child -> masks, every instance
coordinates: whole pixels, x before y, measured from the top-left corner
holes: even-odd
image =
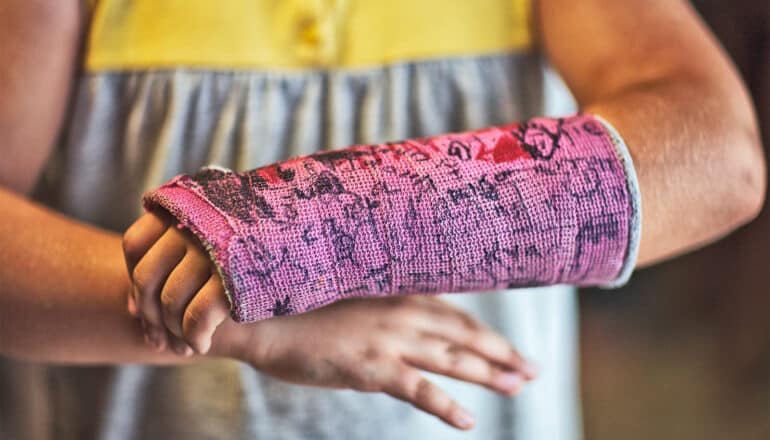
[[[642,263],[658,260],[716,237],[752,217],[763,198],[763,168],[750,106],[731,68],[687,6],[662,0],[646,2],[644,11],[624,2],[540,0],[536,15],[524,1],[440,2],[426,1],[365,2],[171,1],[97,2],[90,26],[83,75],[79,77],[62,142],[36,192],[54,208],[91,223],[122,231],[138,214],[138,197],[175,175],[212,163],[241,171],[314,152],[319,147],[384,142],[507,124],[547,113],[542,94],[543,72],[536,47],[542,48],[572,88],[583,110],[604,116],[628,143],[637,170],[645,208],[639,258]],[[105,379],[76,370],[49,369],[57,384],[56,397],[88,387],[94,394],[79,394],[79,403],[50,409],[62,430],[55,437],[165,438],[169,437],[278,438],[401,437],[450,438],[455,434],[387,397],[299,388],[220,361],[170,369],[126,368]],[[118,237],[64,219],[3,191],[3,239],[15,257],[3,260],[2,279],[14,288],[3,292],[3,318],[6,353],[45,360],[117,362],[145,360],[179,362],[168,354],[143,352],[115,311],[125,292],[125,268],[115,263],[120,253]],[[526,375],[523,362],[488,332],[483,338],[499,345],[470,358],[448,344],[427,345],[419,329],[436,331],[438,320],[414,309],[456,313],[432,300],[410,298],[402,301],[364,299],[289,318],[270,319],[239,328],[226,319],[214,335],[210,354],[229,354],[227,347],[244,346],[273,361],[263,370],[279,375],[299,370],[309,384],[340,385],[327,377],[328,370],[358,379],[356,388],[366,390],[384,374],[410,393],[392,393],[419,401],[459,427],[469,426],[457,407],[414,374],[400,375],[392,366],[405,361],[410,343],[435,363],[442,359],[473,375],[507,359],[507,391],[516,390]],[[457,305],[483,318],[535,359],[542,370],[537,382],[516,401],[450,383],[439,382],[475,412],[478,438],[579,438],[576,386],[574,290],[558,287],[450,298]],[[198,267],[189,273],[215,277],[195,239],[177,237]],[[473,334],[459,327],[479,328],[464,317],[436,333],[470,339]],[[388,355],[364,349],[396,327],[391,346],[400,348]],[[40,88],[27,86],[18,102],[31,102]],[[133,257],[139,262],[156,237],[151,237]],[[46,276],[31,281],[23,268],[32,267]],[[537,16],[539,33],[533,36],[527,20]],[[30,396],[24,392],[11,397],[15,407]],[[19,60],[34,56],[34,51],[20,51]],[[47,345],[40,328],[58,343]],[[217,293],[194,296],[222,301]],[[410,368],[428,368],[411,359]],[[334,349],[357,353],[346,358]],[[195,294],[202,286],[181,289]]]

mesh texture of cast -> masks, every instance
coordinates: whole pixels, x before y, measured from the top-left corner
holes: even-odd
[[[236,322],[250,322],[278,315],[303,313],[344,298],[463,292],[559,284],[616,286],[626,281],[636,261],[641,214],[638,187],[628,151],[612,127],[599,117],[583,114],[559,119],[539,118],[518,124],[377,145],[359,145],[297,158],[242,173],[207,167],[192,175],[179,175],[143,198],[147,209],[164,208],[202,241],[222,276]]]

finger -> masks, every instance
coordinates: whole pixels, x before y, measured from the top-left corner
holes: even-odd
[[[412,404],[417,408],[436,416],[452,426],[465,430],[472,428],[475,423],[473,417],[446,393],[427,379],[417,370],[417,369],[404,365],[383,389],[384,392],[394,397]]]
[[[127,307],[129,314],[133,317],[138,317],[138,311],[136,305],[135,299],[134,298],[135,294],[134,290],[135,290],[133,283],[129,288],[127,296]]]
[[[172,229],[167,229],[163,235],[150,249],[138,263],[134,269],[133,278],[136,294],[134,298],[139,315],[147,321],[149,331],[152,340],[165,341],[165,331],[162,326],[160,303],[160,292],[165,281],[173,269],[182,259],[186,252],[183,236],[178,234]]]
[[[212,336],[219,325],[226,320],[229,315],[230,307],[224,292],[223,284],[218,274],[213,274],[192,300],[185,311],[183,322],[183,333],[185,341],[196,351],[202,354],[207,353],[211,345]]]
[[[521,372],[526,380],[533,380],[537,375],[536,367],[519,353],[506,338],[466,313],[451,306],[437,299],[438,303],[434,302],[433,311],[438,316],[431,320],[431,325],[428,332],[447,339],[511,369]]]
[[[402,356],[403,360],[409,364],[420,369],[440,374],[467,382],[478,384],[508,395],[513,395],[521,391],[525,381],[521,372],[514,371],[500,367],[493,361],[463,347],[452,343],[446,340],[430,336],[426,337],[406,348]]]
[[[168,331],[178,337],[183,338],[182,326],[183,315],[186,308],[195,295],[204,285],[211,276],[210,261],[207,257],[198,252],[187,252],[177,266],[172,270],[163,286],[160,297],[163,323]]]
[[[173,219],[167,214],[160,212],[159,213],[151,212],[143,215],[127,229],[123,235],[123,249],[129,276],[132,276],[136,265],[152,246],[164,233]]]
[[[168,344],[169,348],[177,354],[183,356],[188,357],[193,354],[193,349],[183,340],[179,338],[172,334],[168,333],[167,335]]]

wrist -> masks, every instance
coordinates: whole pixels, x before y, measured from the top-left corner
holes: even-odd
[[[224,357],[245,362],[257,368],[261,364],[264,357],[265,349],[264,341],[269,340],[262,336],[264,332],[265,323],[239,324],[229,318],[220,325],[214,333],[211,348],[207,355],[213,357]]]

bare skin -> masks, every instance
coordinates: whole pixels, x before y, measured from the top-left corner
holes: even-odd
[[[584,0],[539,0],[537,13],[542,47],[575,94],[584,110],[602,115],[616,126],[629,145],[640,180],[644,209],[640,264],[650,264],[715,240],[756,215],[764,197],[764,161],[760,152],[753,109],[732,66],[684,0]],[[0,165],[0,227],[0,353],[17,358],[66,363],[180,362],[180,356],[154,351],[144,343],[139,323],[124,311],[129,284],[119,235],[59,215],[19,195],[29,193],[56,141],[77,60],[84,21],[77,0],[5,0],[0,7],[0,52],[15,61],[0,65],[0,132],[5,133],[0,150],[4,159]],[[268,340],[257,332],[230,332],[231,323],[226,320],[214,334],[209,354],[245,358],[242,344]],[[433,400],[434,394],[416,392],[427,388],[414,380],[411,392],[394,395]],[[455,406],[437,398],[445,412],[436,415],[454,421]],[[269,370],[258,354],[252,365]],[[299,318],[298,331],[303,331],[309,316]],[[275,354],[276,366],[290,354]],[[352,378],[349,386],[369,389]],[[146,292],[159,300],[161,292]]]
[[[480,385],[505,395],[514,395],[535,376],[533,370],[504,338],[461,311],[437,299],[404,298],[392,300],[346,301],[317,313],[238,326],[231,319],[216,330],[209,356],[238,359],[289,382],[390,394],[436,416],[458,428],[469,429],[473,424],[473,417],[442,390],[423,378],[417,368]],[[0,215],[5,221],[0,227],[5,249],[16,249],[16,254],[0,250],[0,274],[3,305],[0,309],[0,354],[24,360],[72,364],[114,364],[130,362],[169,364],[191,362],[197,359],[151,349],[144,341],[138,321],[124,311],[129,282],[118,235],[73,221],[59,214],[31,204],[25,205],[22,198],[0,189]],[[49,254],[74,255],[78,258],[60,258],[42,271],[39,266],[15,266],[26,276],[11,276],[11,261],[41,262]]]
[[[115,364],[124,363],[179,364],[199,360],[153,350],[144,342],[139,322],[124,311],[129,284],[120,235],[65,217],[21,196],[31,190],[56,139],[77,61],[84,16],[78,8],[80,1],[7,1],[0,5],[0,51],[15,60],[0,67],[0,127],[5,134],[1,153],[15,160],[0,160],[0,242],[0,355],[29,361],[70,364]],[[340,304],[317,316],[244,326],[226,323],[217,330],[209,356],[235,358],[294,383],[388,393],[463,429],[472,427],[473,417],[439,388],[422,378],[416,367],[477,384],[506,395],[514,395],[533,377],[516,351],[499,335],[444,302],[401,301]],[[302,337],[309,327],[323,330],[310,346]],[[425,323],[442,323],[443,335],[430,334]],[[328,362],[332,359],[348,359],[347,367]],[[297,346],[270,340],[299,341]],[[345,344],[339,344],[340,335],[345,335]],[[377,315],[376,320],[362,318]]]
[[[638,265],[645,266],[678,255],[716,240],[758,215],[764,201],[766,173],[756,117],[748,94],[735,68],[692,7],[685,0],[589,0],[577,2],[566,0],[540,0],[538,13],[542,47],[577,99],[582,110],[601,115],[615,126],[629,147],[639,179],[642,198],[642,235]]]
[[[261,328],[246,345],[261,348],[251,364],[267,374],[294,383],[335,388],[349,388],[366,392],[382,392],[410,403],[460,429],[471,429],[474,417],[443,391],[424,377],[419,370],[425,370],[486,387],[503,395],[512,396],[521,391],[526,382],[536,379],[536,372],[510,345],[504,338],[468,315],[434,297],[401,297],[395,298],[347,300],[304,315],[276,318],[258,323]]]
[[[749,98],[734,69],[686,2],[665,0],[645,1],[643,9],[631,1],[592,0],[577,2],[565,0],[541,0],[538,4],[543,48],[576,96],[582,109],[605,117],[620,131],[632,154],[642,190],[643,219],[639,266],[647,265],[713,241],[758,214],[764,193],[765,171],[756,124]],[[168,233],[149,248],[136,244],[158,239],[149,215],[138,220],[123,237],[134,279],[138,308],[129,300],[129,309],[144,320],[157,348],[169,346],[183,352],[192,349],[205,354],[216,326],[228,318],[228,306],[220,283],[203,283],[212,269],[203,253],[193,258],[194,239],[183,241],[182,234]],[[172,260],[184,248],[193,249],[183,260],[159,262],[165,254]],[[145,250],[151,249],[147,257],[141,258]],[[633,35],[633,45],[626,36]]]

